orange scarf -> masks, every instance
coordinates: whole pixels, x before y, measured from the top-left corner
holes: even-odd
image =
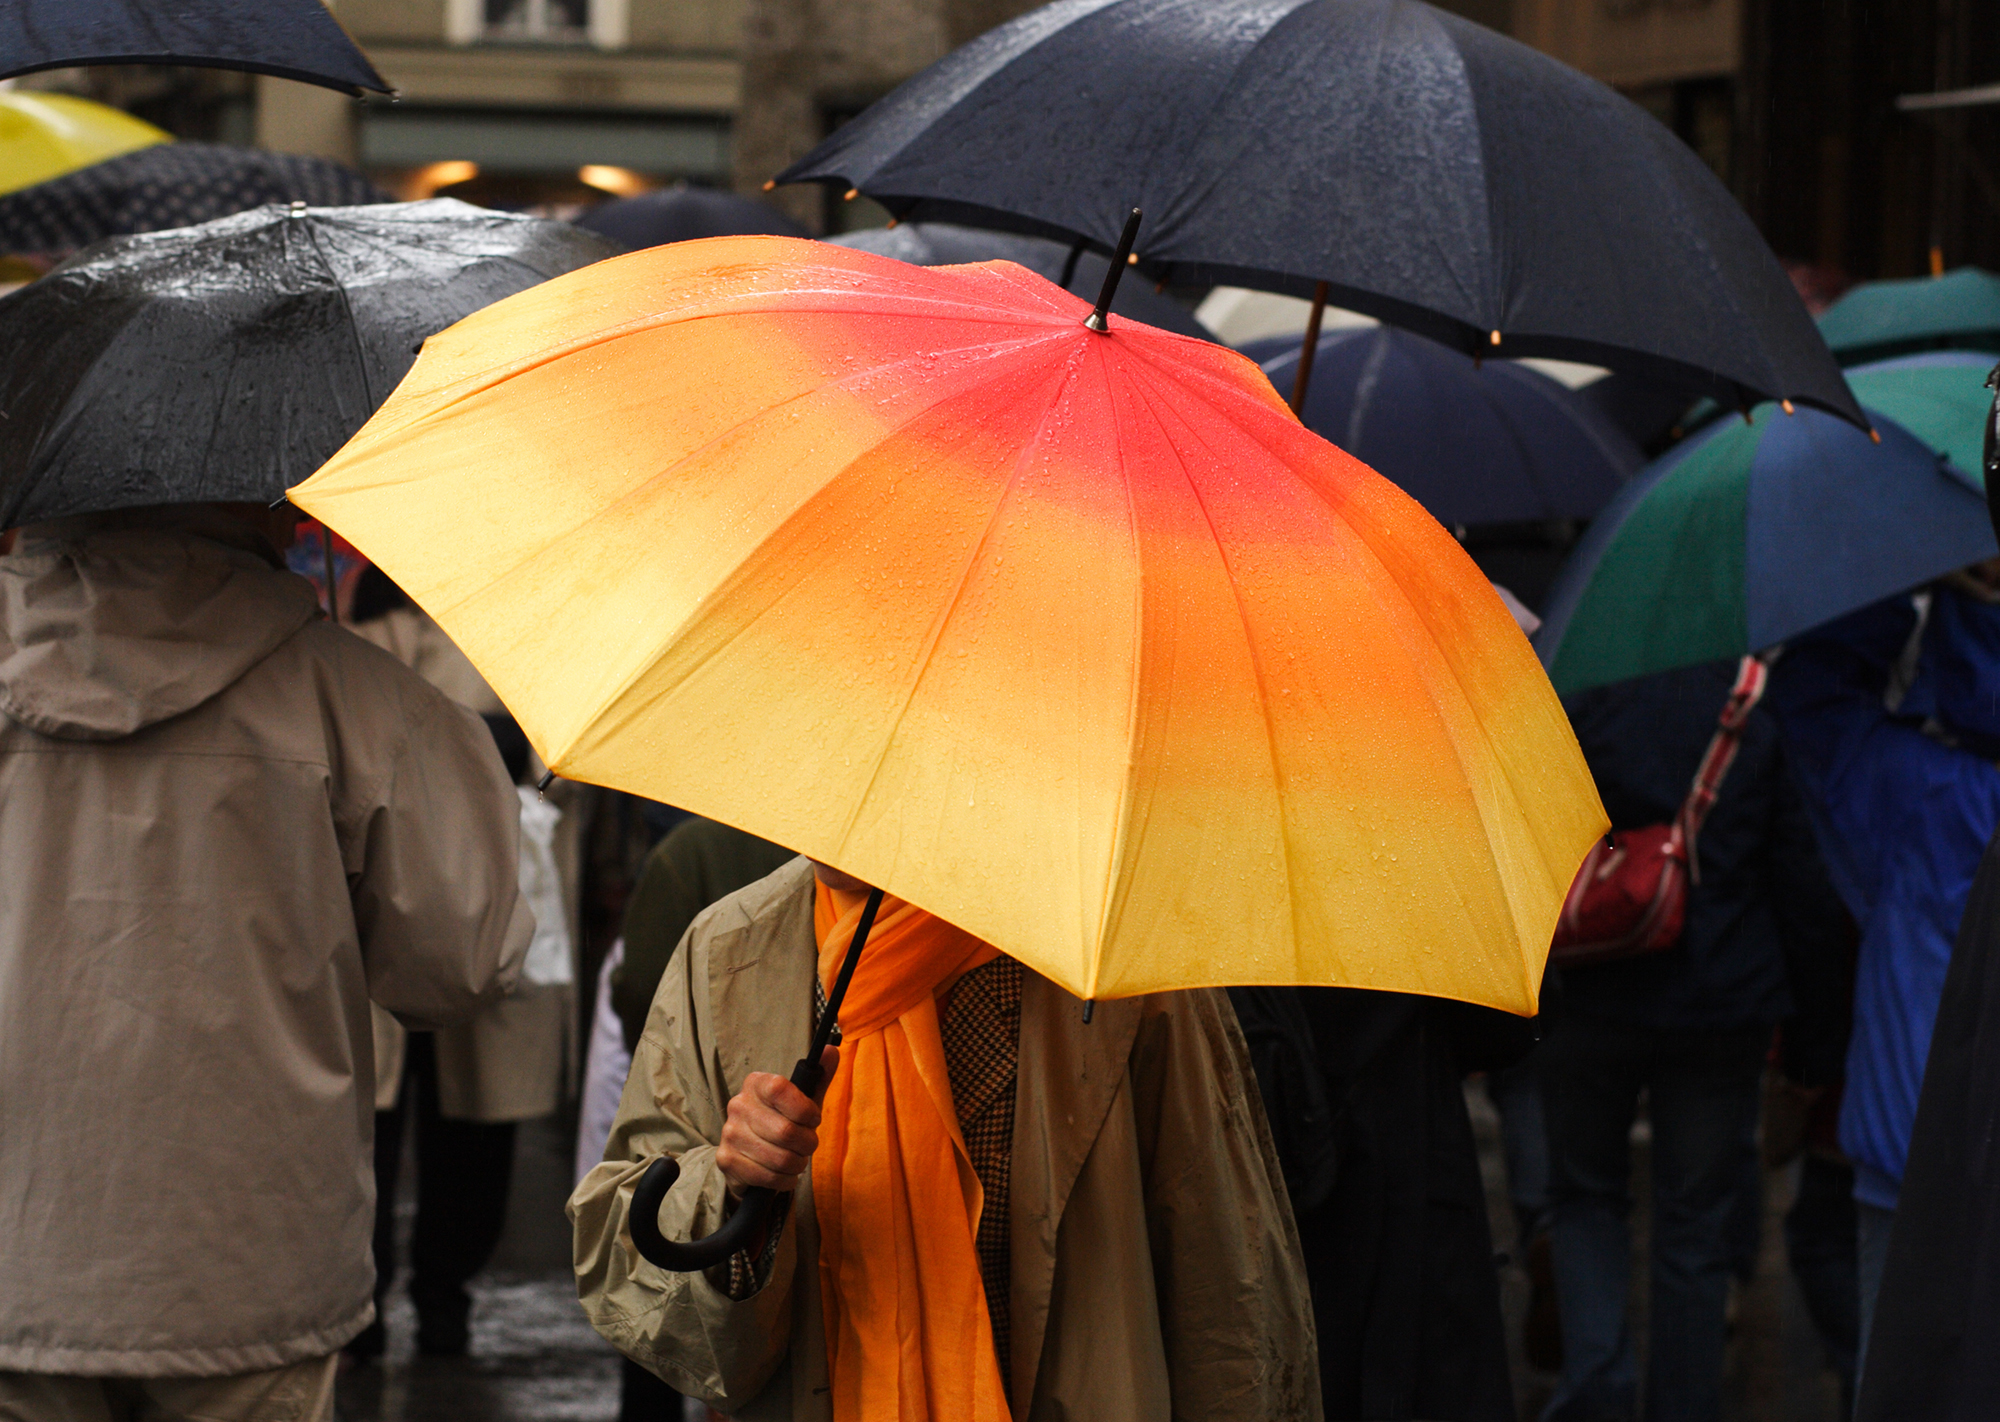
[[[943,1051],[936,1000],[965,973],[997,957],[997,949],[902,901],[886,895],[839,1012],[843,1058],[826,1095],[812,1175],[834,1422],[1006,1422],[1009,1416],[974,1242],[983,1196],[960,1134]],[[830,991],[867,897],[816,886],[815,921],[821,980]]]

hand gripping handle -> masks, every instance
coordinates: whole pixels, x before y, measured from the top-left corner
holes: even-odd
[[[750,1187],[743,1192],[732,1215],[719,1230],[703,1239],[682,1243],[665,1238],[658,1224],[659,1211],[681,1171],[676,1160],[662,1156],[650,1162],[634,1190],[630,1211],[630,1228],[634,1246],[643,1258],[664,1269],[676,1272],[697,1272],[718,1266],[760,1237],[778,1192],[766,1187]],[[791,1083],[810,1098],[821,1086],[817,1059],[800,1059],[791,1076]]]
[[[654,1159],[642,1174],[632,1196],[629,1225],[634,1246],[641,1257],[663,1269],[675,1272],[697,1272],[718,1266],[762,1236],[777,1192],[767,1187],[750,1187],[743,1192],[733,1213],[720,1229],[706,1238],[685,1243],[667,1239],[658,1226],[659,1211],[680,1173],[678,1162],[668,1156]],[[871,892],[806,1057],[797,1062],[790,1078],[792,1085],[811,1098],[817,1095],[822,1085],[819,1063],[825,1046],[837,1040],[837,1012],[880,906],[884,892],[878,888]]]

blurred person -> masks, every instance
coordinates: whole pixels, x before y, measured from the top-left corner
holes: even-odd
[[[1332,1422],[1512,1422],[1516,1414],[1484,1186],[1462,1084],[1467,1072],[1511,1064],[1533,1044],[1531,1023],[1491,1009],[1405,994],[1341,988],[1252,987],[1228,989],[1250,1050],[1300,1234],[1312,1296],[1324,1416]]]
[[[1629,1141],[1643,1092],[1651,1129],[1651,1300],[1643,1414],[1651,1422],[1714,1422],[1720,1415],[1728,1288],[1742,1245],[1736,1229],[1744,1183],[1755,1166],[1755,1130],[1766,1058],[1776,1023],[1792,1013],[1788,965],[1835,940],[1823,871],[1772,713],[1760,704],[1748,714],[1738,752],[1695,843],[1696,861],[1680,937],[1662,952],[1553,973],[1559,998],[1537,1060],[1546,1115],[1553,1269],[1560,1312],[1563,1370],[1545,1422],[1595,1422],[1639,1416],[1641,1388],[1627,1304],[1631,1261]],[[1738,674],[1735,663],[1715,663],[1617,684],[1566,698],[1565,703],[1615,831],[1671,821],[1687,796]]]
[[[1886,600],[1793,641],[1777,669],[1772,694],[1804,783],[1836,890],[1860,929],[1852,1027],[1839,1120],[1839,1144],[1853,1163],[1857,1226],[1859,1337],[1864,1391],[1872,1317],[1899,1197],[1933,1030],[1956,936],[1982,855],[2000,817],[2000,596],[1994,591],[2000,560],[1947,578],[1918,595]]]
[[[826,1049],[826,1107],[755,1065],[789,1063],[809,1038],[820,986],[849,943],[868,886],[799,858],[698,915],[668,967],[644,1030],[606,1157],[572,1195],[579,1294],[599,1333],[682,1390],[745,1419],[965,1418],[1319,1418],[1310,1301],[1293,1223],[1240,1031],[1221,993],[1190,990],[1099,1003],[1087,1024],[1079,1000],[967,934],[896,899],[886,899],[842,1010],[843,1045]],[[672,1274],[636,1258],[626,1217],[635,1178],[662,1153],[681,1165],[659,1221],[671,1238],[709,1234],[746,1186],[784,1191],[763,1245],[703,1274]]]
[[[570,902],[557,861],[561,811],[521,781],[531,774],[531,750],[517,723],[456,643],[379,569],[370,565],[356,579],[354,632],[392,655],[442,693],[484,721],[515,786],[521,831],[520,879],[537,921],[517,989],[461,1023],[431,1032],[406,1033],[388,1013],[376,1011],[377,1088],[375,1257],[377,1318],[347,1349],[363,1362],[380,1356],[386,1346],[385,1307],[398,1272],[396,1201],[406,1139],[415,1146],[417,1206],[410,1242],[409,1295],[417,1316],[417,1349],[425,1356],[464,1356],[469,1350],[472,1300],[468,1284],[489,1263],[502,1238],[507,1218],[518,1123],[547,1116],[560,1106],[566,1072],[574,965]]]
[[[534,926],[518,889],[515,797],[485,728],[391,658],[321,618],[313,587],[282,568],[296,515],[255,505],[191,505],[76,517],[25,529],[0,568],[0,830],[9,887],[0,904],[0,1413],[19,1422],[130,1415],[321,1422],[331,1418],[336,1352],[372,1319],[372,998],[413,1024],[448,1024],[501,995],[517,975]]]
[[[795,857],[790,851],[716,821],[691,816],[676,823],[648,855],[626,907],[619,944],[607,958],[601,986],[602,1006],[591,1038],[590,1059],[596,1073],[616,1072],[616,1082],[586,1077],[586,1101],[609,1097],[601,1126],[587,1143],[580,1132],[577,1175],[579,1181],[601,1158],[644,1023],[672,955],[694,918],[711,904],[759,880]],[[621,1357],[621,1422],[653,1422],[678,1415],[684,1396],[638,1362]]]

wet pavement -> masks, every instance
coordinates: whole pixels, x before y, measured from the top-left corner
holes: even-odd
[[[620,1359],[588,1326],[577,1303],[569,1263],[569,1230],[561,1209],[571,1182],[570,1124],[558,1118],[524,1125],[518,1134],[514,1184],[507,1233],[491,1268],[476,1282],[470,1358],[432,1359],[415,1356],[415,1314],[400,1289],[391,1297],[388,1352],[380,1363],[349,1369],[339,1379],[339,1422],[611,1422],[618,1416]],[[1737,1294],[1728,1363],[1724,1422],[1840,1422],[1838,1386],[1828,1370],[1784,1257],[1781,1221],[1793,1190],[1789,1171],[1766,1173],[1762,1242],[1754,1277]],[[1530,1291],[1524,1269],[1510,1261],[1501,1272],[1520,1417],[1531,1422],[1554,1389],[1555,1376],[1528,1366],[1520,1337]],[[1512,1229],[1500,1161],[1498,1120],[1481,1087],[1467,1090],[1486,1177],[1495,1238],[1504,1248]],[[1644,1209],[1640,1210],[1633,1305],[1635,1325],[1644,1339]],[[1645,1143],[1643,1131],[1635,1138],[1635,1198],[1644,1200]],[[410,1190],[406,1187],[403,1225],[407,1231]]]
[[[559,1117],[525,1124],[519,1129],[507,1231],[490,1269],[475,1281],[470,1357],[459,1359],[421,1358],[415,1354],[415,1312],[400,1287],[392,1295],[387,1320],[390,1344],[382,1362],[347,1369],[338,1381],[338,1422],[613,1422],[618,1413],[620,1358],[588,1325],[577,1302],[570,1264],[569,1227],[562,1208],[570,1187],[572,1148],[569,1122]],[[407,1233],[414,1208],[411,1182],[405,1181],[400,1223]]]

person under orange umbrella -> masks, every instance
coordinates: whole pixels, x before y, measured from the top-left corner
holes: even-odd
[[[614,1344],[682,1390],[743,1418],[1002,1418],[1048,1414],[1122,1422],[1185,1415],[1225,1420],[1320,1416],[1310,1303],[1296,1235],[1238,1026],[1219,991],[1167,993],[1101,1003],[1087,1026],[1073,998],[1014,959],[916,907],[886,897],[840,1011],[844,1042],[820,1061],[829,1081],[823,1109],[781,1076],[751,1071],[732,1094],[717,1059],[763,1061],[807,1032],[818,980],[830,979],[865,908],[866,884],[800,858],[700,917],[672,961],[641,1041],[605,1159],[573,1196],[579,1288],[594,1323]],[[667,1274],[636,1258],[627,1242],[632,1162],[674,1152],[697,1194],[676,1193],[660,1216],[672,1233],[731,1209],[748,1187],[787,1191],[766,1237],[706,1274]]]
[[[370,427],[292,496],[378,561],[454,634],[558,773],[646,792],[801,851],[800,858],[696,919],[654,1001],[605,1158],[571,1197],[580,1293],[600,1333],[686,1391],[758,1418],[1318,1417],[1312,1322],[1295,1231],[1223,982],[1338,983],[1469,999],[1529,1013],[1561,895],[1604,819],[1554,696],[1508,612],[1447,533],[1384,481],[1299,426],[1252,365],[1230,352],[1105,315],[1010,263],[927,269],[779,238],[731,238],[635,253],[534,301],[502,302],[439,337]],[[444,510],[470,511],[449,548],[418,534]],[[820,1051],[838,1013],[844,1059]],[[764,1073],[799,1055],[791,1083]]]

